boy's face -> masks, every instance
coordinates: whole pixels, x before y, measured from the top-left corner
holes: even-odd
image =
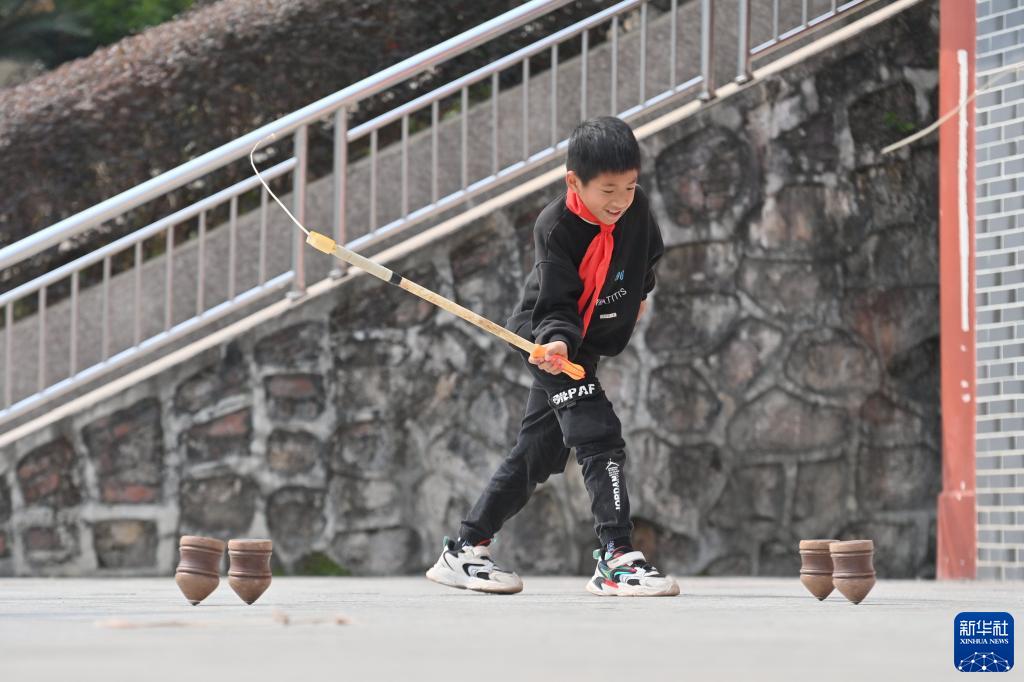
[[[593,178],[587,183],[583,183],[574,171],[568,171],[566,178],[567,185],[577,193],[590,212],[604,224],[616,223],[633,202],[638,175],[637,169],[620,173],[604,172]]]

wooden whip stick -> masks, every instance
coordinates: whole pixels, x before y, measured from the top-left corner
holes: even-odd
[[[532,358],[543,358],[545,354],[544,348],[502,327],[490,320],[436,293],[401,276],[385,267],[354,252],[335,242],[332,238],[314,231],[308,231],[306,242],[315,248],[354,266],[384,281],[397,286],[451,313],[514,346],[529,353]],[[582,380],[585,376],[585,371],[583,367],[560,356],[556,356],[560,371],[575,380]]]
[[[464,307],[400,276],[388,269],[338,244],[332,238],[308,229],[293,215],[265,181],[255,164],[255,151],[267,140],[276,140],[278,134],[272,133],[255,144],[249,155],[250,163],[256,176],[269,194],[307,238],[306,242],[315,248],[363,270],[380,279],[397,286],[451,313],[529,353],[532,359],[544,358],[546,354],[542,347],[517,335]],[[585,368],[560,356],[554,356],[561,372],[579,381],[585,377]]]

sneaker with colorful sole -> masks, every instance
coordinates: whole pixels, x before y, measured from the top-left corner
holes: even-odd
[[[590,593],[600,596],[674,596],[679,594],[679,586],[673,577],[662,574],[657,568],[647,561],[642,552],[635,550],[610,554],[595,549],[594,554],[597,564],[594,576],[588,581],[586,588]]]
[[[512,594],[520,592],[523,588],[522,580],[514,572],[503,569],[496,565],[490,556],[490,548],[486,545],[465,545],[460,547],[456,542],[445,537],[441,554],[435,565],[426,572],[427,578],[440,584],[456,588],[496,594]]]

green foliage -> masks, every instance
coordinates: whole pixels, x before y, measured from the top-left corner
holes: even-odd
[[[73,14],[64,12],[52,2],[36,0],[0,0],[0,57],[30,61],[40,60],[49,68],[62,62],[88,53],[95,47],[92,43],[89,29]]]
[[[0,57],[42,62],[50,69],[65,61],[90,54],[97,47],[114,43],[122,38],[168,20],[192,6],[196,0],[55,0],[0,0]]]
[[[129,2],[122,0],[57,0],[57,4],[66,11],[79,16],[98,45],[107,45],[115,42],[126,36],[140,31],[148,27],[167,21],[194,4],[194,0],[133,0]]]
[[[903,120],[895,113],[890,111],[885,113],[883,117],[883,121],[887,127],[901,133],[909,133],[914,131],[917,127],[914,123]]]
[[[350,576],[351,572],[338,564],[322,552],[316,551],[305,556],[297,562],[294,571],[294,575],[317,576]]]

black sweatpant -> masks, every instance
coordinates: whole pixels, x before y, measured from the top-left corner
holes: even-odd
[[[603,546],[613,538],[628,537],[632,528],[625,476],[625,444],[621,434],[621,424],[599,384],[596,373],[599,358],[580,352],[575,361],[586,369],[586,378],[576,382],[564,374],[552,375],[526,362],[534,379],[516,443],[498,468],[461,526],[460,536],[474,544],[494,537],[506,521],[522,509],[538,484],[545,481],[550,475],[563,472],[569,455],[569,449],[574,447],[591,500],[596,532]]]

